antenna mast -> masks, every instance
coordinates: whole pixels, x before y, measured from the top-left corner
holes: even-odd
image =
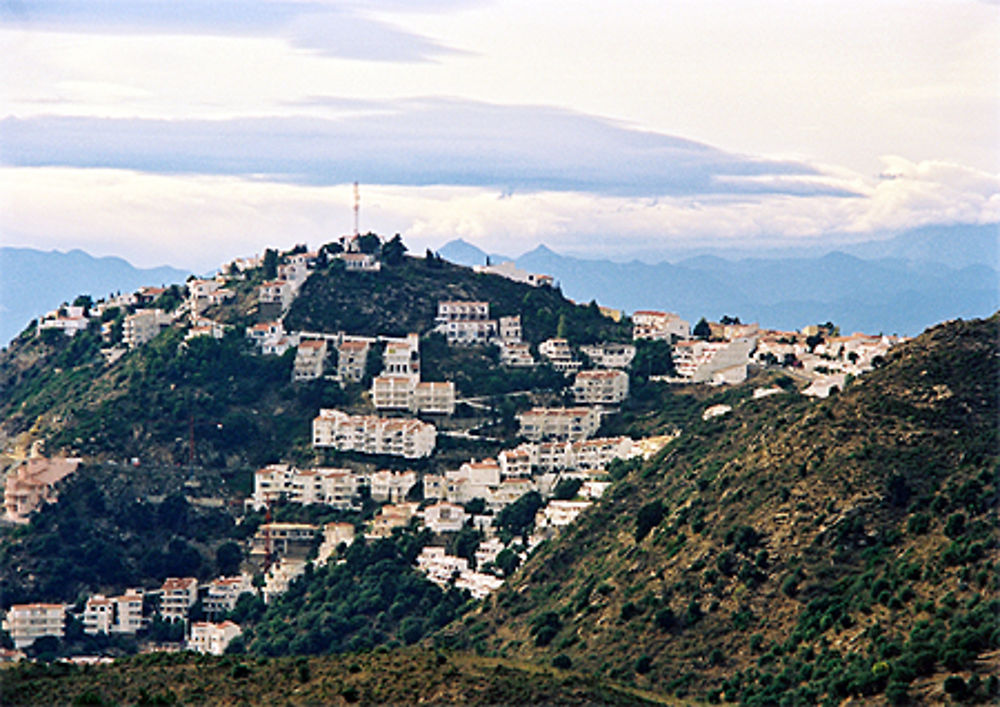
[[[354,235],[355,237],[359,236],[359,219],[360,195],[358,182],[354,182],[353,186],[354,202],[353,210],[354,212]]]

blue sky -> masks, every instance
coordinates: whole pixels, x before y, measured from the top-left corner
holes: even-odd
[[[338,2],[331,0],[65,1],[0,4],[0,49],[10,70],[0,77],[0,243],[122,255],[141,265],[169,263],[201,269],[269,245],[324,242],[351,228],[351,181],[362,182],[362,227],[402,234],[415,250],[462,236],[487,250],[519,251],[543,242],[560,251],[620,257],[698,246],[775,246],[877,238],[921,224],[1000,222],[1000,125],[998,103],[1000,9],[995,3],[941,0],[866,2],[649,2],[559,4],[542,2]]]

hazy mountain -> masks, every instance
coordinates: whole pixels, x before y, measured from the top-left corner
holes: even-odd
[[[588,259],[559,254],[543,245],[515,259],[520,267],[554,276],[566,295],[580,302],[596,299],[600,304],[630,311],[643,308],[672,310],[693,321],[703,316],[713,320],[727,314],[775,328],[799,328],[806,323],[833,320],[845,331],[885,332],[914,335],[929,326],[949,319],[987,316],[1000,307],[1000,289],[998,285],[996,225],[961,226],[917,228],[887,240],[859,244],[834,252],[802,251],[797,255],[772,255],[737,259],[707,253],[671,262],[614,262],[608,259]],[[484,262],[487,253],[463,241],[451,241],[440,250],[443,257],[465,263]]]
[[[65,302],[71,302],[78,294],[90,294],[95,300],[112,292],[133,290],[144,285],[159,286],[183,281],[189,275],[187,271],[165,266],[148,269],[136,268],[123,259],[116,257],[94,257],[78,249],[67,252],[55,251],[44,251],[28,248],[2,247],[0,251],[0,345],[5,345],[33,319]]]

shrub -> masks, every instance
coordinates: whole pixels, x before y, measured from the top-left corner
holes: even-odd
[[[642,506],[637,514],[636,523],[635,538],[636,542],[640,542],[648,533],[662,521],[665,513],[665,509],[661,501],[658,499]]]
[[[635,665],[635,672],[638,674],[647,674],[651,669],[652,665],[651,658],[647,655],[644,654],[637,659]]]
[[[572,662],[570,658],[564,654],[560,653],[552,659],[552,666],[559,669],[567,670],[572,667]]]
[[[960,675],[951,675],[944,680],[944,689],[946,693],[956,698],[962,698],[966,694],[967,688],[965,680]]]

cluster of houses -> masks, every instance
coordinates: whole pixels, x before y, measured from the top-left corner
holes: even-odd
[[[39,638],[47,636],[64,638],[68,618],[73,617],[82,623],[84,633],[91,635],[136,635],[149,629],[154,617],[166,622],[183,623],[186,628],[186,647],[194,651],[222,655],[232,639],[241,634],[239,626],[231,621],[190,621],[190,613],[200,599],[205,615],[217,617],[234,609],[240,596],[254,591],[249,574],[233,577],[220,577],[202,585],[193,577],[168,577],[159,589],[130,588],[118,596],[109,597],[99,594],[89,595],[79,613],[73,614],[73,605],[50,603],[15,604],[7,611],[3,623],[17,651],[29,647]]]
[[[799,332],[761,329],[757,324],[727,323],[705,323],[709,331],[696,338],[685,320],[673,313],[654,311],[640,311],[633,314],[633,339],[668,340],[672,345],[672,355],[676,376],[661,378],[669,382],[721,384],[739,383],[746,380],[750,364],[790,367],[809,379],[810,384],[802,393],[825,398],[834,387],[842,389],[848,375],[855,376],[872,369],[879,359],[885,356],[889,349],[902,341],[902,337],[856,333],[850,336],[840,336],[833,326],[808,325]]]
[[[855,334],[846,338],[816,326],[799,332],[761,330],[756,324],[706,323],[695,337],[688,322],[670,312],[638,311],[632,315],[633,343],[607,342],[573,348],[564,337],[540,342],[536,356],[523,338],[521,315],[491,317],[488,301],[440,301],[434,328],[453,346],[497,345],[502,365],[514,368],[546,364],[572,378],[573,407],[534,407],[516,414],[522,443],[501,451],[495,459],[473,459],[441,473],[320,467],[301,469],[288,464],[273,464],[256,471],[246,508],[259,511],[281,502],[359,512],[366,497],[381,505],[362,529],[348,523],[262,523],[249,543],[247,573],[199,584],[195,578],[168,578],[158,590],[130,589],[120,596],[91,595],[78,616],[87,634],[139,634],[156,618],[185,624],[188,649],[220,655],[241,630],[233,621],[192,621],[196,602],[210,619],[224,618],[244,593],[259,595],[267,604],[285,591],[309,564],[325,565],[360,532],[368,539],[386,538],[406,529],[427,529],[434,539],[417,557],[416,568],[439,586],[463,588],[479,599],[496,590],[505,579],[496,558],[507,549],[523,559],[535,546],[570,523],[604,493],[609,483],[606,469],[613,461],[651,455],[672,439],[595,438],[603,417],[629,397],[629,367],[636,357],[636,340],[669,342],[676,372],[667,382],[729,384],[745,381],[750,364],[788,366],[810,379],[806,394],[824,396],[847,379],[873,367],[899,339]],[[285,331],[282,319],[321,257],[318,253],[292,252],[277,265],[277,277],[258,287],[259,323],[247,328],[245,334],[263,355],[281,355],[294,347],[293,381],[328,378],[346,385],[366,380],[371,352],[381,350],[379,373],[371,378],[370,400],[376,414],[352,414],[338,409],[321,409],[312,423],[312,448],[420,460],[432,456],[438,435],[435,425],[416,416],[453,415],[457,400],[453,381],[421,381],[420,334],[396,337]],[[185,301],[168,312],[153,305],[166,290],[150,287],[85,306],[64,307],[43,317],[37,327],[75,335],[116,306],[124,312],[121,339],[104,353],[109,360],[154,338],[163,328],[186,321],[189,336],[223,337],[225,326],[205,317],[206,310],[235,296],[226,286],[243,271],[263,265],[260,256],[236,261],[224,276],[187,281]],[[4,502],[5,518],[22,524],[40,504],[54,499],[56,482],[75,471],[80,459],[31,460],[6,475]],[[12,605],[3,622],[18,650],[30,645],[41,636],[63,637],[71,606],[39,603]],[[542,499],[530,535],[504,543],[497,522],[504,510],[531,492]],[[338,257],[348,271],[379,271],[378,257],[360,252],[357,238],[345,237]],[[551,286],[553,278],[520,270],[512,263],[475,267],[479,273],[498,275],[536,287]],[[475,527],[483,535],[472,558],[447,554],[448,535]],[[573,480],[574,498],[554,497],[565,480]],[[706,419],[731,411],[726,405],[705,410]],[[111,342],[111,322],[103,321],[104,334]]]

